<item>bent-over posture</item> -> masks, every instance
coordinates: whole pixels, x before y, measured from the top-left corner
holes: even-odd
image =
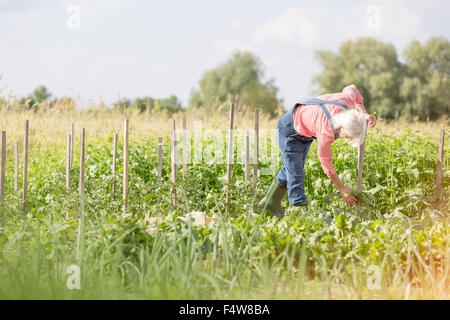
[[[352,146],[357,147],[363,142],[367,121],[369,121],[369,129],[376,125],[376,117],[367,113],[364,106],[363,98],[355,85],[352,84],[344,88],[342,92],[327,94],[314,98],[301,101],[284,114],[278,122],[277,129],[277,136],[283,162],[283,165],[269,189],[266,196],[260,201],[259,206],[268,210],[280,218],[284,216],[284,211],[281,205],[281,201],[287,191],[290,206],[306,206],[306,199],[304,188],[304,165],[312,141],[317,138],[318,146],[318,155],[324,172],[332,181],[340,193],[345,202],[349,204],[356,204],[356,199],[348,193],[351,189],[341,182],[332,164],[332,153],[331,144],[340,137],[348,138]]]

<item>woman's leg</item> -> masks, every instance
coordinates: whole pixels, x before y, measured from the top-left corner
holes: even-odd
[[[287,187],[287,181],[285,165],[283,164],[282,168],[279,171],[275,179],[275,180],[280,186]]]
[[[304,190],[304,179],[305,175],[304,170],[304,165],[309,148],[311,143],[305,143],[298,141],[298,148],[302,150],[283,150],[282,152],[283,166],[276,178],[276,182],[283,186],[287,186],[288,190],[288,196],[290,205],[298,205],[306,202],[306,198]]]
[[[278,173],[275,180],[280,186],[288,187],[288,196],[290,205],[296,205],[306,203],[306,197],[304,191],[304,179],[305,175],[304,170],[304,166],[311,143],[311,141],[305,142],[298,140],[298,134],[294,129],[291,121],[281,122],[281,120],[277,127],[278,131],[278,140],[283,162],[283,166]]]
[[[282,199],[288,190],[289,201],[291,205],[303,204],[307,201],[304,192],[304,164],[309,148],[311,141],[303,142],[298,140],[298,135],[293,126],[292,115],[294,108],[284,115],[279,121],[277,127],[277,139],[281,151],[283,162],[283,166],[270,186],[266,196],[259,202],[259,207],[267,209],[281,219],[284,215],[284,211],[281,205]]]

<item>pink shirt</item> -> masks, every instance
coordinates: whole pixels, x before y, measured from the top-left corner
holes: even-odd
[[[333,131],[328,119],[322,109],[317,105],[303,105],[295,109],[293,116],[294,129],[301,135],[308,137],[316,137],[318,144],[318,154],[324,173],[328,176],[330,176],[336,172],[332,163],[332,154],[331,143],[335,140]],[[354,108],[356,104],[360,104],[364,105],[363,99],[356,86],[353,84],[344,88],[342,92],[327,94],[317,97],[323,100],[340,102],[348,106],[349,109]],[[339,112],[344,110],[344,108],[331,104],[324,104],[332,116]]]

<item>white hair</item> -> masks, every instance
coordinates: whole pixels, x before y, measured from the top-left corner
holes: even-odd
[[[352,137],[350,145],[354,147],[357,147],[363,143],[365,136],[367,123],[365,117],[355,108],[351,109],[340,112],[333,116],[333,123],[336,128],[342,125],[342,131],[348,136]]]

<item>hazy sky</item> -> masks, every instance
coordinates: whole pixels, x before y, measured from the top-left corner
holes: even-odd
[[[341,42],[363,36],[373,36],[395,44],[399,54],[411,40],[416,39],[422,42],[432,36],[450,37],[450,0],[325,1],[205,0],[164,1],[114,0],[73,0],[69,1],[31,0],[0,0],[0,37],[2,45],[0,52],[0,87],[19,95],[29,94],[37,85],[43,84],[56,96],[70,95],[88,103],[102,100],[109,104],[119,97],[135,97],[147,95],[159,98],[175,94],[181,99],[184,105],[188,104],[191,89],[195,87],[204,72],[225,61],[234,50],[250,50],[263,60],[266,79],[274,78],[279,91],[278,96],[285,99],[285,105],[290,106],[298,99],[312,94],[311,78],[321,70],[314,58],[314,50],[337,50]]]

